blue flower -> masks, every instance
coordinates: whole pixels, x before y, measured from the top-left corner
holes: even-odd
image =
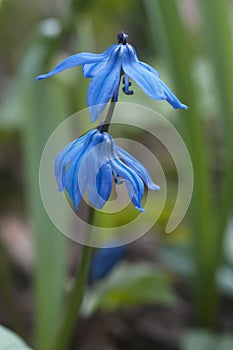
[[[103,207],[108,200],[112,190],[112,185],[113,179],[118,184],[125,182],[128,192],[130,198],[135,207],[140,211],[144,211],[141,205],[141,201],[144,193],[144,182],[149,189],[157,191],[159,188],[152,180],[146,168],[137,160],[121,148],[117,146],[109,133],[101,131],[97,129],[93,129],[81,137],[73,141],[67,146],[56,156],[54,169],[59,191],[66,190],[73,202],[76,210],[78,208],[81,200],[86,190],[90,200],[94,207],[99,209]]]
[[[187,109],[188,107],[180,102],[178,98],[174,95],[166,85],[160,78],[158,72],[147,64],[139,60],[134,47],[126,42],[127,35],[122,32],[118,35],[118,44],[113,45],[101,54],[96,54],[83,52],[71,56],[62,61],[52,70],[48,74],[39,75],[36,79],[38,80],[50,77],[72,67],[80,65],[82,66],[84,76],[92,79],[89,86],[87,101],[89,107],[100,105],[98,108],[91,108],[90,111],[92,123],[99,118],[107,102],[111,99],[117,102],[120,81],[122,72],[124,73],[123,82],[123,92],[130,95],[134,92],[128,88],[132,85],[129,79],[133,79],[150,98],[157,100],[166,100],[175,108],[180,108]]]
[[[119,261],[123,259],[126,254],[128,250],[129,246],[125,244],[125,245],[118,246],[114,247],[106,247],[98,249],[93,256],[90,267],[89,272],[89,278],[90,282],[92,282],[103,279],[106,275],[107,276],[112,269]]]

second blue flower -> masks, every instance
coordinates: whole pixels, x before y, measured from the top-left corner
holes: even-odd
[[[160,189],[152,180],[146,168],[137,160],[124,150],[117,145],[109,133],[93,129],[83,136],[73,141],[58,154],[55,160],[55,174],[59,191],[66,190],[73,202],[77,210],[86,190],[89,198],[95,208],[101,209],[109,198],[111,193],[113,180],[117,183],[124,181],[130,198],[135,207],[140,211],[144,211],[141,204],[141,201],[144,194],[144,184],[150,189],[156,191]]]

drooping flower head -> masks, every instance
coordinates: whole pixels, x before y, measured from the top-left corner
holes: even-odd
[[[59,191],[66,190],[73,202],[77,210],[86,190],[89,198],[95,208],[101,209],[108,200],[111,193],[113,180],[117,183],[125,182],[128,192],[130,198],[135,207],[140,211],[144,211],[142,207],[141,202],[144,192],[144,183],[149,189],[157,191],[159,188],[152,180],[147,170],[142,164],[116,144],[111,136],[108,132],[101,132],[98,128],[90,131],[83,136],[73,141],[58,154],[55,160],[55,174]]]
[[[118,44],[114,44],[101,54],[96,54],[84,52],[72,55],[61,62],[52,70],[49,73],[40,75],[35,79],[39,80],[48,78],[65,70],[81,64],[84,76],[91,79],[88,91],[87,102],[89,107],[100,105],[95,108],[90,108],[91,120],[93,122],[100,117],[106,103],[111,99],[117,102],[121,75],[123,72],[123,92],[129,96],[134,92],[130,88],[131,84],[130,79],[136,82],[147,95],[153,99],[158,100],[166,100],[175,108],[187,109],[188,107],[180,102],[178,98],[174,95],[161,79],[157,71],[147,64],[139,60],[133,46],[127,43],[127,35],[122,31],[118,36]]]

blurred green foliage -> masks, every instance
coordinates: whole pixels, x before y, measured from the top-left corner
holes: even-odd
[[[219,336],[207,331],[198,329],[194,329],[196,330],[191,330],[184,335],[182,342],[181,349],[184,350],[193,350],[197,349],[202,350],[212,349],[213,350],[229,350],[232,348],[233,344],[233,338],[231,334],[226,334]]]
[[[83,315],[88,316],[99,309],[108,310],[120,309],[125,307],[129,307],[140,304],[144,305],[148,304],[163,305],[169,306],[174,305],[176,298],[169,284],[171,279],[168,274],[157,269],[152,265],[144,263],[132,264],[121,263],[115,268],[109,276],[97,285],[94,289],[87,293],[83,303],[82,312]]]

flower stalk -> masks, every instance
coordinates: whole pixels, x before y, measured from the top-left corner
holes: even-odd
[[[115,99],[114,101],[114,97],[112,97],[108,112],[107,113],[106,117],[102,125],[99,126],[99,131],[101,128],[101,132],[108,132],[112,118],[116,104]]]
[[[77,324],[78,316],[84,295],[87,282],[88,278],[89,269],[93,248],[85,244],[83,247],[82,256],[80,264],[79,269],[75,278],[73,286],[69,296],[64,316],[59,330],[58,331],[52,350],[64,350],[68,349],[74,330]],[[89,225],[94,225],[95,208],[89,207],[88,221]],[[90,231],[87,237],[87,243],[88,245],[88,237],[90,237]]]

